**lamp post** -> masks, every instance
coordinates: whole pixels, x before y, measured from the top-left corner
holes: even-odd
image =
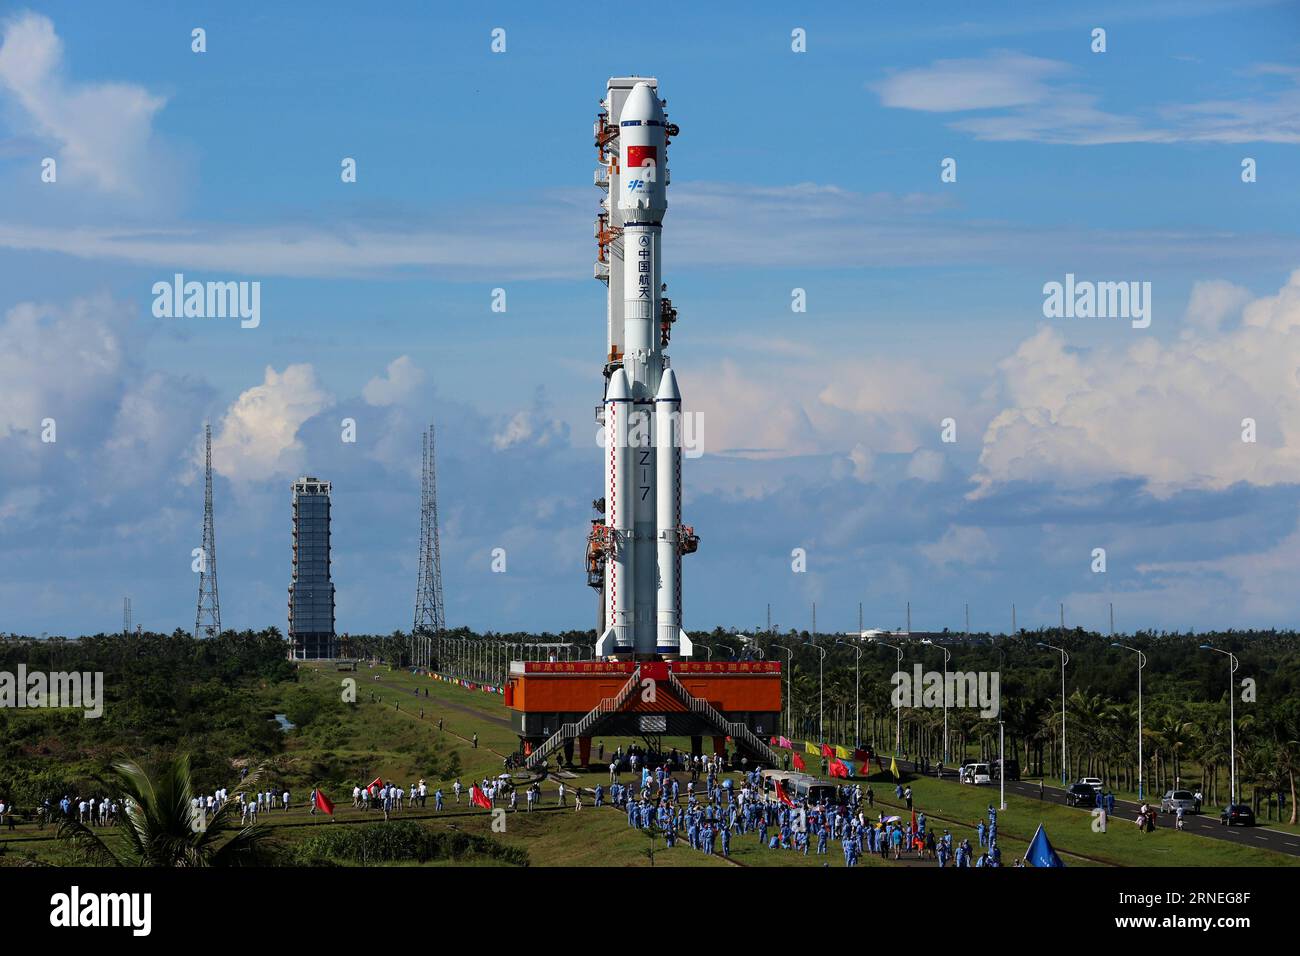
[[[1143,730],[1143,705],[1142,672],[1147,663],[1147,657],[1141,650],[1119,642],[1111,642],[1112,647],[1130,650],[1138,655],[1138,673],[1137,677],[1138,695],[1138,757],[1139,763],[1138,786],[1138,796],[1140,802],[1144,797]]]
[[[899,756],[901,752],[901,696],[896,692],[896,738],[894,756]],[[897,655],[896,671],[901,672],[903,653],[902,647],[882,642],[872,641],[879,646],[894,649]],[[910,616],[910,602],[909,604],[909,618]]]
[[[707,655],[706,660],[711,662],[712,648],[708,645],[701,645],[706,652]]]
[[[787,646],[774,644],[773,646],[787,653],[787,664],[786,675],[787,679],[786,712],[785,728],[787,734],[793,734],[792,721],[792,669],[793,650]]]
[[[945,646],[934,645],[933,641],[927,638],[922,640],[923,644],[940,647],[944,655],[944,682],[943,686],[944,726],[943,751],[945,763],[951,763],[949,741],[948,702],[947,666],[951,658],[951,651]]]
[[[730,655],[734,660],[737,656],[735,649],[723,644],[718,644],[718,648],[727,651]]]
[[[1204,643],[1200,648],[1222,654],[1228,657],[1230,666],[1229,679],[1230,726],[1230,762],[1231,766],[1230,785],[1230,803],[1234,805],[1238,802],[1236,762],[1235,757],[1235,683],[1234,676],[1239,666],[1239,661],[1233,653],[1212,646]]]
[[[1061,689],[1062,711],[1062,766],[1061,770],[1063,787],[1067,785],[1066,718],[1065,675],[1065,669],[1069,659],[1068,652],[1062,648],[1047,644],[1043,642],[1037,642],[1038,646],[1057,651],[1061,656]]]
[[[1004,721],[999,718],[999,768],[1000,790],[1000,810],[1004,811],[1007,809],[1005,801],[1005,780],[1006,774],[1004,740]]]
[[[842,640],[836,640],[836,645],[851,646],[855,652],[855,723],[854,748],[861,746],[860,721],[860,668],[859,664],[862,653],[861,649],[856,642],[846,642]]]
[[[810,640],[804,643],[813,647],[820,652],[819,666],[819,713],[818,730],[820,743],[825,743],[823,716],[824,682],[823,680],[824,670],[824,660],[826,656],[826,650]]]

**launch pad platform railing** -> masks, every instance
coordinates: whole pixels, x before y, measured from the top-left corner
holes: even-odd
[[[734,740],[742,741],[748,749],[773,767],[781,766],[780,759],[770,747],[756,735],[742,722],[731,722],[704,699],[692,695],[680,682],[670,669],[668,674],[670,686],[676,691],[682,700],[687,702],[692,711],[708,720],[720,729],[725,729]]]
[[[534,769],[551,753],[563,745],[565,741],[584,736],[586,731],[600,718],[619,709],[640,686],[640,667],[634,669],[626,683],[614,697],[602,699],[600,703],[576,723],[566,723],[531,753],[525,761],[525,768]]]

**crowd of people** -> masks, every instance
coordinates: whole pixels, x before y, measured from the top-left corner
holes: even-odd
[[[667,848],[675,847],[683,838],[690,848],[709,854],[731,855],[732,840],[754,834],[760,847],[822,856],[831,854],[831,844],[836,842],[847,866],[857,866],[867,852],[898,861],[908,858],[934,861],[938,866],[972,867],[1002,867],[1002,855],[997,840],[997,812],[990,804],[987,823],[981,819],[975,826],[978,849],[967,839],[956,841],[949,830],[938,831],[921,811],[906,819],[874,810],[874,791],[859,784],[839,785],[832,798],[824,794],[818,800],[799,799],[769,785],[758,769],[742,771],[742,784],[723,777],[724,763],[721,756],[694,758],[686,762],[691,776],[684,784],[667,766],[650,767],[633,757],[621,763],[617,758],[610,764],[609,803],[626,814],[629,828],[661,834]],[[894,794],[911,809],[911,790],[899,783]],[[606,804],[606,786],[598,783],[594,789],[594,806]],[[633,781],[623,784],[620,773],[624,767],[633,771]]]

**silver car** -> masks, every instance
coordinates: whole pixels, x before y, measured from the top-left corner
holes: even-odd
[[[1172,790],[1165,793],[1160,803],[1160,813],[1174,813],[1181,808],[1186,813],[1200,813],[1200,803],[1192,792],[1187,790]]]

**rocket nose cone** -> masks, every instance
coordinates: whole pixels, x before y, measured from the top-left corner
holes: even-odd
[[[605,397],[605,402],[620,401],[629,401],[631,397],[629,383],[624,369],[620,367],[614,370],[609,380]]]
[[[625,101],[619,122],[638,121],[643,122],[649,120],[657,121],[661,126],[665,120],[661,104],[654,90],[648,83],[638,82],[629,93]]]
[[[670,368],[664,371],[655,399],[656,402],[681,402],[681,396],[674,371]]]

